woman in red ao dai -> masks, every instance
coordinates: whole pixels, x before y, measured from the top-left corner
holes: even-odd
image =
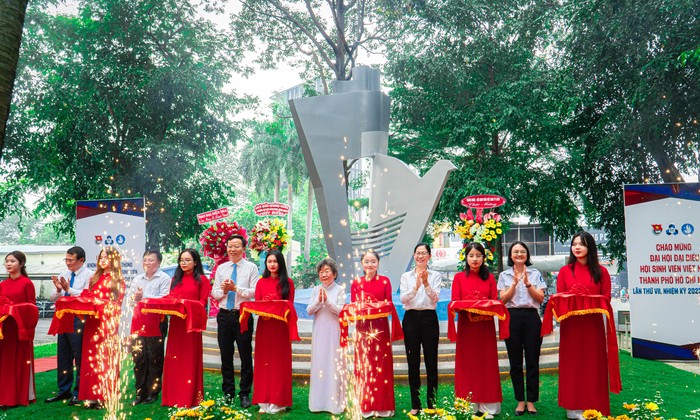
[[[369,320],[357,321],[356,325],[355,358],[354,364],[355,368],[356,394],[360,399],[361,411],[363,416],[389,417],[393,416],[395,408],[393,367],[392,344],[388,318],[379,318]],[[379,255],[374,251],[370,250],[363,253],[361,262],[365,275],[353,281],[351,288],[351,302],[363,302],[392,301],[392,294],[391,283],[388,277],[378,275]]]
[[[471,401],[476,407],[477,412],[485,413],[487,418],[500,413],[502,395],[498,362],[497,340],[494,320],[481,320],[473,321],[463,311],[458,317],[455,370],[455,395],[459,398],[469,398],[471,393]],[[496,281],[484,262],[486,256],[484,247],[478,243],[473,242],[468,244],[465,250],[467,266],[466,271],[455,274],[452,285],[452,301],[483,299],[493,300],[498,299]]]

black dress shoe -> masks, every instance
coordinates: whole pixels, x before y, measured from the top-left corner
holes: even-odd
[[[54,397],[47,398],[45,399],[45,403],[51,403],[53,402],[67,400],[72,398],[72,394],[70,392],[66,392],[54,396]]]
[[[134,406],[142,404],[146,402],[147,398],[138,397],[132,401],[131,405]]]
[[[523,416],[525,414],[525,410],[517,410],[517,409],[514,412],[516,417],[517,416]]]
[[[142,401],[144,402],[142,403],[149,404],[150,404],[156,401],[157,401],[158,398],[157,395],[150,395]]]
[[[104,407],[100,401],[92,401],[88,404],[87,403],[86,408],[91,409],[100,409]]]
[[[251,407],[251,402],[249,397],[244,395],[240,396],[240,404],[241,408],[247,409],[247,408]]]
[[[68,403],[68,405],[73,406],[77,406],[81,404],[81,402],[78,398],[77,396],[73,396]]]
[[[537,414],[538,416],[538,414],[537,410],[528,410],[530,409],[527,410],[528,414],[536,416]]]

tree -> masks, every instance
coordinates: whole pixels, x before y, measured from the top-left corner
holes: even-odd
[[[548,31],[553,20],[553,10],[546,1],[511,0],[498,3],[480,0],[450,0],[442,2],[426,2],[411,21],[411,28],[398,46],[391,47],[386,68],[392,89],[392,130],[390,152],[424,172],[440,159],[449,159],[459,168],[451,175],[434,217],[437,221],[454,221],[464,209],[459,200],[467,195],[495,193],[507,197],[508,203],[498,211],[508,215],[525,214],[539,220],[550,233],[556,227],[558,236],[568,235],[576,229],[579,213],[572,192],[574,180],[567,171],[568,156],[558,111],[570,107],[556,69],[543,53],[553,42]]]
[[[236,68],[236,53],[228,45],[228,37],[210,22],[198,17],[198,4],[186,1],[139,0],[135,1],[98,0],[81,2],[76,16],[50,15],[40,9],[31,9],[20,63],[15,110],[9,132],[7,178],[25,180],[25,188],[44,192],[38,203],[38,214],[59,214],[63,217],[56,224],[59,231],[72,233],[76,200],[144,196],[147,201],[147,246],[178,247],[187,239],[200,233],[194,214],[228,204],[231,191],[229,186],[213,177],[207,165],[214,160],[218,151],[237,137],[237,131],[229,118],[242,104],[241,100],[223,90],[231,70]]]
[[[28,4],[28,0],[5,0],[0,3],[0,39],[0,160],[3,156],[6,133],[6,126],[9,116],[14,84],[20,51],[20,47],[25,17]]]
[[[316,77],[321,77],[328,93],[325,72],[331,70],[334,80],[350,80],[360,49],[379,51],[383,49],[385,40],[396,36],[397,18],[412,6],[409,2],[386,0],[335,0],[324,2],[308,0],[244,0],[240,12],[233,14],[234,41],[242,48],[262,44],[256,60],[264,68],[273,68],[278,61],[294,60]]]
[[[274,185],[274,200],[279,202],[280,190],[282,180],[286,181],[287,187],[287,202],[290,208],[287,223],[288,229],[292,229],[292,218],[294,199],[294,194],[298,192],[301,186],[308,177],[298,137],[292,120],[288,117],[289,112],[287,105],[275,105],[273,109],[273,121],[253,122],[253,130],[252,135],[242,152],[240,158],[240,166],[243,176],[253,184],[258,194],[262,194]],[[307,236],[310,231],[310,224],[307,216]],[[309,252],[307,245],[305,253]]]
[[[625,248],[623,196],[620,191],[623,183],[668,182],[682,182],[684,173],[697,173],[700,168],[695,152],[700,136],[700,90],[700,67],[693,64],[694,52],[700,44],[700,20],[697,13],[697,0],[654,0],[636,3],[595,1],[585,2],[568,1],[561,10],[561,21],[567,23],[562,40],[562,71],[569,75],[576,103],[566,118],[566,126],[573,150],[572,169],[581,181],[578,186],[585,218],[592,226],[605,229],[609,235],[608,251],[612,256],[624,259]]]

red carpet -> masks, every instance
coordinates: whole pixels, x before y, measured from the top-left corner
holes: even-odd
[[[35,373],[39,373],[57,369],[57,356],[49,356],[51,357],[46,357],[35,359]]]

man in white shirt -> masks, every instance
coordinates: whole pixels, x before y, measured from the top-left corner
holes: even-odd
[[[213,298],[219,301],[219,312],[217,316],[218,332],[218,341],[221,357],[222,389],[225,397],[231,400],[235,398],[235,385],[233,361],[234,351],[234,341],[238,348],[241,364],[240,390],[239,395],[241,408],[250,408],[250,393],[253,380],[252,351],[253,317],[248,320],[248,329],[246,333],[241,333],[239,321],[240,313],[240,303],[254,300],[256,284],[259,278],[259,273],[257,265],[244,259],[247,242],[242,235],[231,235],[226,242],[229,261],[218,266],[211,294]]]
[[[45,400],[46,403],[70,399],[68,405],[80,405],[78,398],[80,373],[81,354],[84,322],[76,316],[74,322],[74,332],[58,334],[57,341],[57,374],[58,394]],[[66,255],[64,259],[67,269],[62,271],[58,276],[51,276],[55,289],[50,298],[54,302],[63,296],[79,296],[83,289],[87,288],[93,272],[84,266],[86,256],[84,249],[78,246],[74,246],[67,250]],[[75,363],[75,382],[73,372]]]
[[[136,405],[144,403],[151,403],[156,401],[161,390],[164,359],[164,347],[167,330],[167,318],[160,323],[161,336],[145,336],[137,335],[134,339],[132,346],[132,355],[134,363],[134,371],[136,391],[136,398],[131,405]],[[152,298],[157,298],[165,296],[170,293],[171,278],[159,268],[162,262],[162,254],[157,250],[148,250],[144,253],[142,263],[145,272],[135,277],[133,281],[133,293],[131,297],[135,304],[143,299]]]

